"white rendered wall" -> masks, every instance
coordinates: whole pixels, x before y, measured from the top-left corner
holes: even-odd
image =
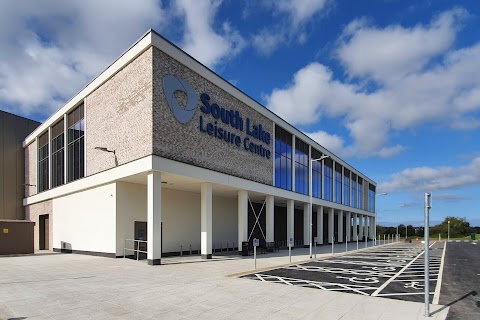
[[[217,250],[220,246],[225,249],[227,241],[230,249],[232,247],[232,243],[234,243],[235,247],[238,247],[238,203],[236,198],[229,198],[214,196],[213,199],[213,208],[212,217],[213,223],[212,234],[213,232],[212,242]]]
[[[61,242],[65,242],[65,248],[75,250],[109,253],[116,253],[116,247],[116,185],[113,183],[62,197],[53,200],[53,210],[55,217],[53,220],[53,248],[62,248]]]
[[[134,221],[147,221],[147,185],[122,182],[117,182],[117,207],[116,230],[116,256],[122,256],[123,254],[124,243],[125,239],[134,239]],[[129,249],[133,247],[131,241],[128,245]],[[133,252],[126,252],[130,254]]]
[[[170,189],[162,188],[162,222],[163,226],[162,245],[162,252],[179,252],[181,244],[184,250],[189,250],[189,246],[192,245],[192,250],[200,250],[201,229],[200,220],[201,216],[200,197],[200,193],[196,193],[180,191]]]
[[[181,244],[184,251],[188,251],[191,244],[193,250],[200,250],[201,232],[200,218],[201,216],[201,206],[200,193],[188,192],[162,188],[162,213],[163,233],[162,240],[163,252],[179,252]],[[213,195],[212,204],[212,241],[217,249],[222,241],[224,247],[227,241],[231,247],[233,241],[237,247],[237,239],[237,199],[220,197]]]

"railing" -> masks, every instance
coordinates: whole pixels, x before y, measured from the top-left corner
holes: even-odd
[[[135,257],[135,251],[136,253],[136,259],[138,262],[139,258],[139,253],[143,253],[147,254],[147,251],[140,250],[140,243],[147,243],[147,241],[143,240],[125,239],[124,244],[124,259],[126,256],[126,251],[133,251]],[[127,248],[127,241],[133,242],[133,247],[134,249]],[[136,245],[136,250],[135,247],[135,243]]]

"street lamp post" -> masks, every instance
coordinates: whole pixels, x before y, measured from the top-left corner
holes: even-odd
[[[313,203],[313,163],[317,161],[323,161],[321,160],[331,157],[327,155],[324,155],[319,158],[315,159],[311,159],[310,161],[309,188],[310,200],[309,221],[310,225],[309,226],[309,246],[310,260],[312,257],[312,230],[313,222],[312,224]]]
[[[448,222],[448,241],[450,241],[450,219]]]
[[[375,241],[374,239],[374,245],[376,245],[376,239],[377,237],[376,238],[377,233],[376,235],[377,218],[377,204],[375,200],[375,222],[374,237]],[[375,197],[379,196],[383,196],[389,194],[385,192],[377,194],[376,193]]]

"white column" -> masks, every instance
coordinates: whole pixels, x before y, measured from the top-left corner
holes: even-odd
[[[317,209],[317,243],[319,244],[323,244],[323,206],[318,206]]]
[[[239,190],[238,193],[238,249],[240,253],[242,249],[242,242],[248,240],[248,192],[245,190]]]
[[[364,228],[365,228],[364,232],[364,236],[368,238],[368,216],[365,215],[364,218],[365,222],[364,220]]]
[[[294,239],[294,200],[287,200],[287,245],[288,245],[290,237]]]
[[[364,230],[363,221],[364,223],[363,215],[359,214],[358,217],[359,223],[359,227],[358,234],[359,240],[362,240],[363,238],[363,234]]]
[[[274,240],[274,196],[268,195],[267,195],[265,200],[266,202],[266,241],[269,242],[273,242]]]
[[[373,239],[374,237],[374,231],[376,226],[375,225],[375,221],[374,217],[370,217],[370,230],[369,235],[370,239]]]
[[[351,212],[346,212],[346,238],[347,242],[352,241],[351,236]]]
[[[154,172],[150,172],[147,177],[147,260],[149,265],[159,265],[161,262],[161,253],[162,255],[161,247],[162,243],[161,242],[162,236],[161,231],[161,187],[161,177],[160,173]]]
[[[338,216],[338,241],[339,243],[343,243],[344,238],[343,233],[343,210],[340,210]]]
[[[358,224],[357,213],[353,213],[353,221],[352,225],[353,233],[353,241],[357,241],[358,237]]]
[[[303,237],[303,245],[305,246],[309,246],[310,240],[310,234],[309,236],[310,230],[310,204],[308,203],[304,203],[303,210],[303,217],[304,215],[303,222],[303,232],[304,236]]]
[[[334,236],[334,210],[333,208],[329,208],[328,215],[328,243],[332,243],[332,240]]]
[[[212,259],[212,185],[209,183],[202,183],[201,186],[201,259]]]

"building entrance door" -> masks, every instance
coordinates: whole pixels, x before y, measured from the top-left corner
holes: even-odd
[[[45,215],[40,215],[39,218],[39,249],[42,250],[49,250],[49,215],[47,214]]]
[[[147,239],[147,222],[141,221],[135,221],[134,224],[135,231],[134,232],[134,238],[135,240],[139,240],[146,241]],[[142,251],[147,251],[147,244],[146,242],[142,242],[138,243],[135,242],[135,249],[138,249],[137,248]],[[146,259],[146,254],[144,253],[140,253],[134,252],[134,258],[137,259],[137,253],[138,255],[138,260]]]

